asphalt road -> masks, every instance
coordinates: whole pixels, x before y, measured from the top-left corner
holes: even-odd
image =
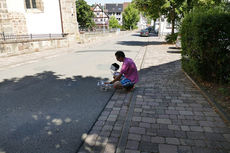
[[[109,69],[111,64],[116,61],[114,54],[117,50],[123,50],[127,56],[134,59],[141,47],[147,43],[147,38],[140,37],[136,34],[131,34],[123,37],[113,38],[103,43],[83,48],[77,48],[71,52],[60,56],[47,59],[38,59],[37,62],[0,71],[0,153],[75,153],[81,142],[82,134],[87,133],[108,101],[114,91],[112,90],[105,92],[100,91],[96,85],[98,80],[105,79],[112,79],[111,73]]]

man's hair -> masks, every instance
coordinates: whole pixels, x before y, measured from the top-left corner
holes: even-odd
[[[125,55],[123,51],[117,51],[115,54],[116,57],[121,57],[125,58]]]

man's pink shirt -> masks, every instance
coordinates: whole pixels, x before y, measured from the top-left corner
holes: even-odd
[[[122,68],[120,72],[122,74],[124,74],[125,78],[129,79],[131,82],[136,83],[140,80],[139,79],[136,65],[135,64],[132,59],[128,58],[125,58],[123,62]]]

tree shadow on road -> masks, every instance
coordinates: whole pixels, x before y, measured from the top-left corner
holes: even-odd
[[[150,42],[146,41],[119,41],[116,43],[120,45],[133,46],[139,46],[154,45],[161,45],[165,43],[158,41],[148,41]]]
[[[51,71],[46,71],[35,75],[26,76],[22,78],[6,79],[0,83],[0,128],[0,151],[8,153],[13,152],[31,152],[42,153],[47,152],[58,153],[63,152],[74,153],[80,143],[82,133],[87,133],[113,93],[113,89],[107,92],[100,91],[97,87],[97,81],[103,78],[91,77],[74,76],[70,78],[64,78],[60,75],[58,75]]]

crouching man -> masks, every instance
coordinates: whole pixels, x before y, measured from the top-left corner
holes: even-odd
[[[119,89],[125,88],[126,90],[130,91],[139,80],[137,69],[137,68],[133,60],[129,58],[125,57],[125,55],[123,51],[117,51],[115,54],[116,58],[119,62],[123,62],[121,70],[118,76],[115,77],[113,81],[109,82],[109,84],[113,84],[114,88]]]

